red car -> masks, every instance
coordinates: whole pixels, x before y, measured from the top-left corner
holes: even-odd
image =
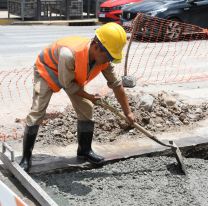
[[[120,18],[122,14],[122,9],[124,6],[138,2],[142,2],[144,0],[108,0],[106,1],[100,5],[100,12],[98,13],[98,17],[99,21],[104,23],[107,22],[115,22],[120,24]]]

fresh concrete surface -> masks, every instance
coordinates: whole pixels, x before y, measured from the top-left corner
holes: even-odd
[[[41,185],[60,206],[66,206],[70,205],[75,206],[92,206],[90,205],[99,206],[128,206],[151,206],[206,206],[208,201],[207,189],[208,189],[207,179],[208,161],[201,159],[186,159],[185,162],[189,171],[188,176],[181,175],[177,167],[174,163],[174,158],[162,157],[143,157],[141,158],[133,158],[129,160],[117,162],[113,164],[109,164],[103,167],[89,170],[81,170],[62,173],[57,173],[49,175],[41,175],[33,176],[36,181]]]

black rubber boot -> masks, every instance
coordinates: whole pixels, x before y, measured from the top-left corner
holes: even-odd
[[[94,129],[94,122],[92,121],[80,121],[78,120],[77,128],[78,144],[77,157],[83,159],[87,160],[92,163],[100,165],[101,164],[104,162],[104,158],[94,153],[91,147],[93,135]]]
[[[39,125],[36,125],[32,126],[26,126],[25,128],[23,140],[23,154],[22,159],[20,163],[20,166],[27,172],[29,172],[30,169],[32,164],[31,158],[32,156],[32,151],[34,147],[35,142],[37,135],[39,127]]]

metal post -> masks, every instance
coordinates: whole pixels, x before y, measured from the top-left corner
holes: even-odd
[[[83,3],[84,5],[83,0],[81,0],[81,5],[82,3],[81,10],[81,19],[83,19],[83,9],[84,11],[83,7]]]
[[[96,0],[95,14],[95,18],[98,18],[98,14],[99,10],[100,0]]]
[[[138,23],[140,15],[141,14],[137,15],[134,21],[133,22],[133,27],[131,35],[127,49],[127,51],[125,59],[124,72],[124,76],[127,76],[128,59],[129,55],[130,48],[133,40],[133,38],[137,29],[138,29]]]
[[[37,20],[41,20],[41,0],[37,0]]]
[[[66,20],[70,19],[69,18],[69,0],[66,0]]]
[[[21,3],[21,18],[23,22],[24,20],[25,6],[25,0],[22,0]]]
[[[88,0],[87,5],[87,18],[90,18],[90,0]]]
[[[9,7],[10,3],[9,5],[9,0],[7,0],[7,4],[8,14],[8,19],[10,19],[10,5]]]

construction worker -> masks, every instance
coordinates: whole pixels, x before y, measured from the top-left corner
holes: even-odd
[[[74,109],[76,111],[78,120],[77,125],[77,133],[78,141],[77,158],[83,158],[94,164],[99,164],[103,163],[104,158],[94,153],[91,146],[94,128],[93,115],[93,104],[102,97],[98,94],[92,94],[88,93],[84,90],[84,86],[94,78],[101,72],[102,72],[107,81],[109,87],[112,88],[117,99],[121,106],[124,113],[128,119],[129,123],[133,123],[135,120],[133,113],[132,113],[120,79],[116,75],[112,62],[117,63],[121,61],[122,57],[122,50],[126,43],[126,34],[123,28],[119,25],[115,23],[108,23],[95,30],[95,36],[92,40],[82,37],[67,37],[60,39],[43,50],[39,55],[35,63],[34,70],[34,78],[33,101],[31,109],[26,118],[26,126],[23,139],[23,156],[20,165],[25,171],[30,172],[32,152],[38,131],[40,125],[44,117],[48,105],[53,92],[57,92],[64,89],[70,99]]]

